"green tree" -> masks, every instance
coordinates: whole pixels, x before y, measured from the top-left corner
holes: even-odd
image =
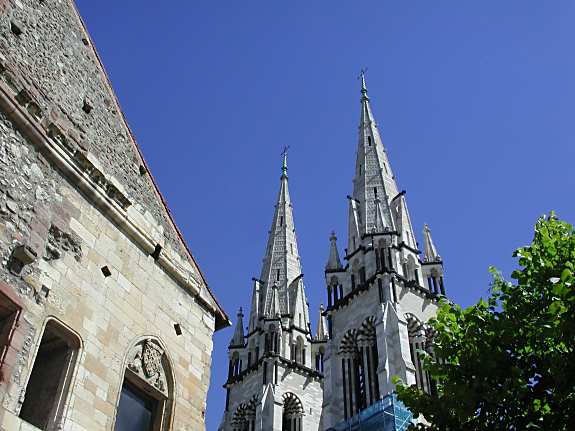
[[[571,225],[558,219],[552,214],[541,218],[536,222],[534,239],[531,245],[517,249],[512,256],[518,258],[519,268],[512,273],[513,282],[506,281],[495,269],[490,268],[493,278],[489,297],[466,309],[445,300],[436,317],[430,323],[436,332],[433,342],[434,356],[421,351],[425,368],[436,383],[437,389],[433,394],[427,394],[413,386],[406,386],[399,382],[397,389],[398,396],[415,415],[423,415],[430,425],[418,425],[418,429],[447,431],[460,430],[535,430],[556,431],[575,430],[575,231]]]

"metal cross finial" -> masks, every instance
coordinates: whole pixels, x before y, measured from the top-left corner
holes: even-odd
[[[367,94],[367,90],[365,80],[365,74],[366,74],[368,70],[367,68],[363,68],[360,70],[360,74],[357,78],[361,80],[362,89],[361,87],[361,92],[365,95]]]
[[[287,175],[287,157],[288,151],[290,147],[289,145],[285,146],[284,147],[284,148],[281,154],[282,154],[282,173],[283,175]]]

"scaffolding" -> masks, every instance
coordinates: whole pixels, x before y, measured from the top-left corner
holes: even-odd
[[[351,418],[332,427],[327,431],[406,431],[413,422],[413,416],[401,401],[398,400],[395,394],[390,394],[357,414]]]

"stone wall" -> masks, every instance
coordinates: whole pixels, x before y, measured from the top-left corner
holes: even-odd
[[[0,0],[0,301],[12,302],[15,311],[0,323],[0,431],[26,431],[37,429],[19,418],[34,362],[47,322],[55,322],[75,339],[60,405],[52,428],[69,430],[112,430],[125,376],[141,376],[153,391],[168,395],[166,411],[173,409],[160,429],[204,430],[204,411],[210,375],[213,330],[229,324],[183,242],[133,140],[92,44],[71,1],[65,0]],[[161,379],[152,382],[152,375],[138,369],[147,341],[159,349]]]
[[[65,0],[4,0],[6,10],[0,16],[0,63],[7,67],[14,79],[23,81],[39,104],[66,133],[73,137],[74,142],[81,150],[94,155],[103,170],[123,186],[128,197],[136,203],[140,212],[147,214],[162,226],[165,242],[185,257],[185,253],[177,233],[166,215],[165,210],[125,121],[121,111],[90,40],[71,1]]]
[[[0,113],[0,250],[3,268],[0,274],[5,283],[16,292],[23,306],[20,322],[20,330],[12,341],[17,352],[4,366],[0,392],[2,398],[3,428],[8,431],[19,429],[18,415],[37,347],[47,318],[54,317],[78,334],[83,343],[75,370],[75,379],[67,401],[66,423],[75,425],[78,430],[112,429],[128,351],[140,336],[153,336],[163,340],[175,375],[175,402],[174,430],[203,430],[203,415],[209,382],[214,316],[206,311],[183,289],[156,264],[155,260],[127,238],[82,195],[55,171],[4,115]],[[6,269],[15,245],[21,242],[32,243],[39,258],[16,275]],[[100,269],[106,265],[112,274],[106,278]],[[176,323],[180,324],[183,334],[178,336],[173,328]],[[67,240],[54,241],[54,231]]]

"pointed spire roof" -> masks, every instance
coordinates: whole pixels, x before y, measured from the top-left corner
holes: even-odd
[[[325,321],[325,317],[323,316],[324,310],[323,304],[320,304],[319,310],[318,323],[316,335],[316,339],[319,340],[324,340],[328,339],[329,335],[328,336],[327,326]]]
[[[231,347],[243,347],[244,343],[243,313],[241,306],[237,314],[237,318],[235,330],[232,338],[229,345]]]
[[[432,239],[431,232],[428,225],[426,223],[424,226],[424,262],[441,262],[441,257],[437,252],[436,248]]]
[[[272,307],[276,306],[273,304],[277,301],[280,314],[290,313],[294,310],[289,310],[289,297],[288,288],[292,281],[301,275],[301,267],[293,215],[293,210],[288,185],[287,149],[283,151],[282,164],[282,173],[280,179],[280,186],[271,227],[268,239],[260,277],[263,304],[260,304],[260,313],[264,315],[270,315]],[[273,286],[278,287],[274,299]]]
[[[352,225],[350,220],[350,228],[359,229],[359,234],[363,235],[386,227],[393,228],[393,222],[389,204],[389,200],[398,194],[398,188],[375,120],[371,109],[365,77],[363,70],[361,76],[361,109],[358,145],[356,157],[355,175],[353,182],[353,199],[358,203],[354,215],[360,219]],[[349,236],[350,247],[348,253],[354,252],[351,242],[354,232],[350,231]],[[360,245],[356,242],[356,247]]]
[[[337,246],[337,238],[333,230],[330,237],[330,248],[328,261],[325,268],[326,271],[337,271],[343,268],[341,263]]]

